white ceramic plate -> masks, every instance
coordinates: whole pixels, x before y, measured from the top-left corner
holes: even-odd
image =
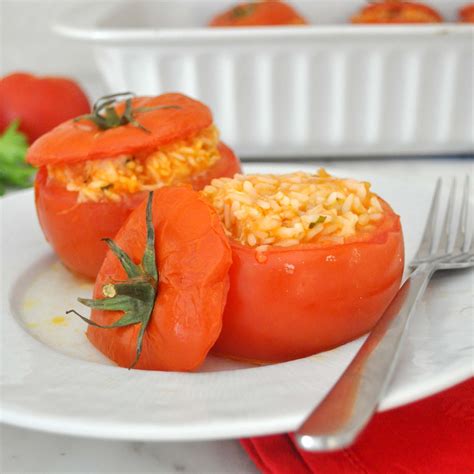
[[[64,311],[72,307],[80,309],[75,300],[77,296],[90,294],[91,284],[75,278],[57,261],[44,239],[36,219],[32,191],[15,194],[0,200],[1,280],[1,420],[6,423],[48,431],[103,438],[146,440],[177,440],[210,439],[259,435],[293,430],[336,380],[362,343],[361,339],[322,354],[287,363],[258,367],[251,367],[209,357],[200,373],[175,373],[131,371],[113,366],[89,344],[84,335],[84,326],[78,319],[64,318]],[[395,378],[381,406],[386,409],[404,404],[439,391],[471,376],[472,372],[472,270],[449,275],[440,275],[432,281],[418,315],[412,325]],[[407,261],[413,256],[429,206],[433,182],[410,179],[398,182],[389,176],[374,175],[361,177],[371,179],[375,190],[388,200],[402,217],[406,241]],[[306,168],[300,165],[267,165],[247,165],[247,171],[268,171],[270,167],[283,171]]]

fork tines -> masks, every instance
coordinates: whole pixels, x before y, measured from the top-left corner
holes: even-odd
[[[474,242],[473,233],[469,226],[469,218],[472,212],[470,177],[466,175],[464,181],[460,206],[460,211],[456,213],[456,195],[459,194],[456,178],[452,178],[444,219],[440,210],[441,192],[443,185],[443,178],[438,178],[423,236],[415,257],[410,266],[414,266],[430,262],[455,262],[459,259],[474,258]]]

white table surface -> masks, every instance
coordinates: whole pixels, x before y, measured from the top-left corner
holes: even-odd
[[[27,473],[32,472],[55,473],[176,473],[186,472],[195,473],[251,473],[258,472],[247,456],[237,440],[187,443],[160,443],[104,441],[84,439],[31,431],[9,426],[2,426],[0,432],[0,473]],[[458,159],[377,160],[365,161],[344,161],[316,162],[315,167],[323,165],[334,170],[341,169],[348,171],[354,170],[359,175],[365,172],[370,174],[380,170],[397,178],[409,176],[413,178],[419,176],[436,178],[438,176],[460,176],[474,171],[474,159]],[[279,165],[275,165],[276,173]]]

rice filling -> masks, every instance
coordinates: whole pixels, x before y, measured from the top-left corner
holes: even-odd
[[[211,126],[191,137],[168,144],[145,156],[122,155],[105,159],[94,160],[68,165],[51,165],[47,167],[49,178],[54,179],[64,185],[68,191],[78,192],[78,202],[92,201],[97,202],[106,200],[115,201],[120,201],[124,193],[134,193],[153,190],[163,186],[189,182],[191,178],[205,171],[216,163],[220,157],[218,148],[219,138],[219,132],[215,126]]]
[[[228,235],[242,244],[264,251],[271,245],[285,247],[306,243],[344,243],[344,240],[360,231],[374,230],[376,222],[382,219],[384,212],[379,200],[370,190],[370,184],[352,179],[342,179],[333,177],[323,170],[315,174],[300,172],[283,175],[243,175],[237,174],[232,178],[223,178],[215,179],[200,192],[217,211]]]

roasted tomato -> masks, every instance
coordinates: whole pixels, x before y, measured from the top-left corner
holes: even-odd
[[[216,207],[230,239],[233,262],[230,271],[230,288],[223,318],[223,330],[213,349],[220,355],[246,360],[272,362],[299,358],[330,349],[363,335],[372,328],[398,290],[404,266],[403,238],[399,218],[388,204],[371,192],[368,184],[349,180],[338,180],[323,174],[319,176],[297,173],[284,176],[237,176],[229,182],[219,180],[203,190],[204,196]]]
[[[281,1],[271,0],[265,1],[242,3],[218,15],[210,21],[209,26],[216,27],[240,27],[263,26],[294,25],[304,25],[308,22],[291,6]]]
[[[443,21],[441,15],[434,9],[424,4],[420,3],[406,1],[392,0],[384,0],[366,6],[357,14],[351,18],[352,23],[369,23],[392,24],[415,23],[438,23]]]
[[[80,299],[81,302],[92,308],[91,319],[84,318],[90,325],[87,331],[88,338],[99,350],[122,367],[153,370],[186,371],[193,370],[201,364],[220,333],[222,322],[222,313],[228,289],[228,272],[231,262],[231,251],[222,226],[214,209],[196,192],[189,186],[163,187],[154,192],[154,197],[144,201],[134,210],[113,241],[108,240],[109,250],[97,277],[94,290],[94,299]]]
[[[474,3],[470,3],[462,7],[459,11],[459,18],[461,22],[466,23],[474,23]]]
[[[0,79],[0,132],[6,129],[11,122],[16,119],[20,119],[20,130],[27,134],[30,144],[39,137],[64,121],[89,112],[90,108],[88,98],[78,84],[69,78],[57,77],[38,77],[25,73],[14,73]]]
[[[35,183],[35,197],[38,216],[43,232],[64,264],[73,271],[91,278],[96,276],[105,255],[106,247],[101,239],[114,236],[131,212],[144,198],[148,191],[167,185],[188,183],[198,190],[217,177],[232,176],[241,169],[239,162],[231,150],[220,141],[209,110],[204,104],[179,94],[166,94],[155,98],[136,98],[113,104],[113,98],[105,100],[107,112],[96,105],[93,115],[74,121],[66,122],[38,140],[29,150],[27,160],[40,168]],[[112,117],[110,124],[106,124],[106,117]]]

